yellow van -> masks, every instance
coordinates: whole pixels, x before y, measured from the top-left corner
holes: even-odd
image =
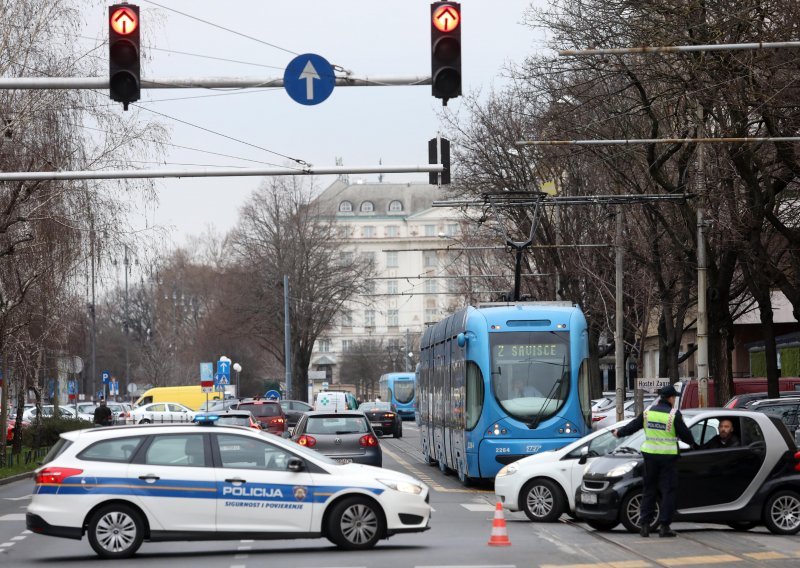
[[[155,387],[144,392],[136,402],[135,407],[155,402],[175,402],[180,403],[193,410],[197,410],[208,400],[222,400],[226,397],[226,393],[221,391],[216,391],[209,393],[203,393],[201,385],[193,385],[189,386]]]

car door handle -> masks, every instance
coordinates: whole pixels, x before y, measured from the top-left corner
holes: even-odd
[[[229,478],[224,480],[227,483],[233,483],[233,484],[237,483],[241,484],[242,483],[246,483],[246,479],[236,478]]]
[[[160,477],[156,475],[152,474],[149,474],[140,476],[139,477],[140,480],[151,481],[155,481],[160,480]]]

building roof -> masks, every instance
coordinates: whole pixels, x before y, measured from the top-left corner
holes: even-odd
[[[426,210],[430,208],[434,200],[446,199],[448,193],[434,185],[423,183],[385,183],[367,182],[350,184],[337,180],[320,194],[318,200],[335,211],[337,217],[407,217]],[[400,201],[403,206],[402,211],[389,211],[389,204],[393,201]],[[361,204],[366,201],[371,202],[375,209],[371,212],[361,212]],[[349,201],[352,205],[352,212],[341,212],[339,206],[344,201]]]

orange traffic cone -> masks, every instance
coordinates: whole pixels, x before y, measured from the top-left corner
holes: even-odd
[[[508,536],[506,524],[504,517],[502,504],[498,501],[496,505],[491,535],[487,545],[494,546],[510,546],[511,544]]]

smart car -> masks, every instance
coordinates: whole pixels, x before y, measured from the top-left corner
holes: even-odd
[[[783,423],[776,417],[744,410],[722,409],[696,409],[683,412],[685,421],[700,449],[690,451],[684,447],[678,461],[679,483],[675,521],[726,524],[737,530],[746,530],[762,524],[775,534],[790,535],[800,531],[800,453]],[[638,531],[639,511],[642,495],[643,458],[639,450],[644,440],[644,432],[639,430],[610,454],[595,461],[584,475],[581,486],[576,490],[576,515],[598,530],[610,530],[621,522],[631,533]],[[732,420],[740,446],[704,450],[703,446],[717,434],[719,422],[724,419]]]
[[[413,477],[399,472],[360,465],[341,465],[292,441],[244,427],[203,423],[195,424],[116,426],[63,433],[35,474],[35,485],[26,516],[27,529],[38,534],[75,539],[87,536],[92,549],[103,558],[124,558],[132,556],[144,541],[273,539],[326,537],[342,549],[366,549],[394,534],[428,530],[431,511],[428,486]]]

